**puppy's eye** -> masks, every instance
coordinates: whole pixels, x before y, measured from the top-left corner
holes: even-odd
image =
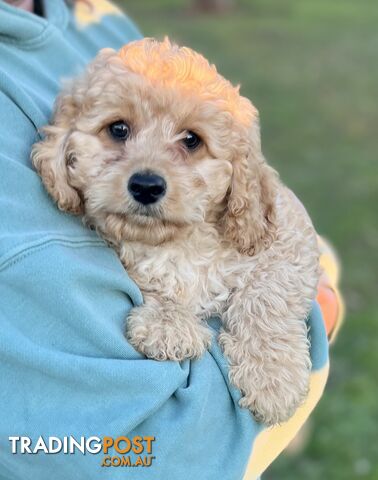
[[[108,129],[111,136],[116,140],[123,141],[127,140],[130,135],[130,129],[129,125],[125,122],[121,120],[113,123],[109,125]]]
[[[184,145],[185,145],[188,150],[192,151],[196,149],[201,145],[202,141],[200,137],[195,133],[191,131],[188,131],[185,138],[183,140]]]

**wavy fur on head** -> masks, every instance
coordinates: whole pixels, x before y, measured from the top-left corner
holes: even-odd
[[[258,419],[270,424],[286,420],[306,396],[310,370],[310,361],[305,320],[316,292],[318,261],[315,233],[307,214],[267,164],[262,154],[257,110],[199,54],[164,41],[146,39],[128,44],[118,52],[105,48],[81,76],[66,85],[56,103],[52,124],[45,129],[46,137],[33,148],[33,161],[47,189],[62,210],[80,215],[116,248],[123,263],[144,294],[145,304],[132,310],[127,321],[127,339],[150,358],[180,360],[199,357],[209,345],[210,333],[202,319],[215,314],[221,315],[223,326],[219,341],[230,363],[230,379],[242,392],[241,405],[250,409]],[[137,201],[126,186],[134,173],[153,173],[164,178],[166,185],[165,195],[155,203],[144,205]],[[126,141],[118,141],[110,134],[110,126],[117,121],[127,122],[130,134]],[[189,132],[195,132],[202,140],[197,149],[189,150],[183,141]]]
[[[210,100],[224,110],[228,110],[239,122],[249,126],[255,117],[257,112],[250,102],[239,94],[239,87],[235,87],[217,72],[216,67],[210,64],[203,56],[189,48],[172,45],[167,37],[163,42],[157,42],[146,39],[141,42],[133,42],[124,46],[119,53],[126,66],[133,72],[141,75],[156,84],[169,88],[174,88],[184,93],[196,92],[196,95],[204,100]]]

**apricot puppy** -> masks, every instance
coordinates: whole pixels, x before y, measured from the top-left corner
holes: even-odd
[[[215,315],[220,316],[223,326],[218,340],[230,365],[230,380],[241,392],[240,405],[251,410],[257,419],[269,425],[288,420],[306,396],[311,366],[306,321],[316,290],[318,275],[318,253],[314,229],[304,209],[267,164],[261,152],[258,112],[203,56],[189,49],[151,39],[145,39],[125,45],[120,51],[102,50],[83,74],[66,85],[56,102],[52,124],[45,128],[45,139],[33,147],[32,159],[47,189],[61,210],[81,215],[116,249],[125,268],[144,293],[144,305],[133,309],[127,320],[126,337],[133,346],[148,357],[158,360],[181,360],[200,357],[210,344],[211,334],[204,320]]]

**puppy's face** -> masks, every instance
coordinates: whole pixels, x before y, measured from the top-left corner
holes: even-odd
[[[172,239],[190,225],[202,222],[213,222],[232,236],[232,229],[243,220],[243,212],[255,207],[261,209],[263,205],[253,205],[253,195],[262,197],[261,155],[255,155],[260,151],[255,109],[199,55],[187,49],[179,49],[168,42],[160,43],[149,40],[134,43],[136,50],[129,46],[117,53],[109,50],[103,51],[79,80],[74,82],[58,99],[53,126],[46,128],[47,139],[34,148],[33,159],[48,189],[62,209],[76,213],[85,212],[86,218],[113,241],[132,240],[154,245]],[[268,222],[268,209],[262,213],[263,221]],[[253,236],[260,237],[258,221]],[[254,154],[257,159],[254,166],[249,164]],[[251,197],[247,192],[250,188],[256,188]],[[255,175],[250,174],[251,168],[255,168]]]
[[[203,222],[221,207],[231,180],[233,123],[229,115],[215,110],[211,104],[204,103],[195,97],[183,96],[175,89],[167,90],[153,85],[138,75],[129,75],[120,83],[115,79],[107,84],[101,95],[86,114],[81,117],[67,142],[67,174],[69,184],[81,193],[87,215],[92,222],[114,229],[114,234],[129,240],[137,239],[149,243],[159,242],[174,231],[196,222]]]

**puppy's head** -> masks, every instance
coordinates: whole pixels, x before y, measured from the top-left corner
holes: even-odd
[[[276,183],[275,173],[267,166],[261,152],[257,110],[200,55],[189,49],[172,45],[167,39],[163,42],[146,39],[126,45],[118,52],[108,49],[102,50],[83,75],[68,84],[57,99],[52,124],[45,129],[46,138],[32,149],[33,161],[47,189],[62,210],[77,214],[83,214],[112,241],[134,240],[154,245],[169,240],[188,226],[200,222],[212,222],[243,253],[252,254],[271,239],[274,229],[274,202]]]

